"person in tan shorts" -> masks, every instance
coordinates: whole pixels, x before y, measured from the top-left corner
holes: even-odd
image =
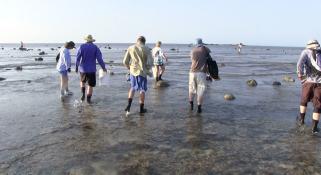
[[[298,123],[300,126],[305,124],[305,116],[307,109],[307,104],[312,101],[314,108],[312,117],[313,121],[312,132],[314,134],[319,132],[318,124],[320,119],[321,107],[321,65],[317,65],[321,60],[317,60],[321,58],[319,50],[320,50],[320,46],[317,40],[310,40],[307,44],[306,50],[303,50],[300,58],[297,64],[297,69],[298,77],[302,84],[302,90],[300,108],[300,115],[298,119]]]

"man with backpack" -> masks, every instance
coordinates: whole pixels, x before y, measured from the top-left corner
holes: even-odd
[[[313,121],[312,132],[314,134],[319,132],[318,124],[319,122],[321,110],[321,66],[320,62],[321,57],[320,52],[320,45],[317,40],[310,40],[307,44],[306,49],[302,51],[301,56],[297,64],[297,69],[298,77],[302,84],[302,89],[300,109],[300,115],[298,119],[299,126],[304,125],[305,116],[307,109],[307,105],[310,101],[313,103],[314,109],[312,117]]]
[[[206,80],[208,72],[207,60],[210,59],[212,60],[210,53],[210,49],[205,46],[204,45],[203,40],[199,38],[197,39],[196,40],[196,46],[192,49],[191,54],[191,60],[192,62],[189,75],[189,95],[190,109],[193,110],[194,108],[194,97],[196,93],[197,95],[197,103],[198,107],[197,111],[198,113],[202,113],[202,106],[204,95],[206,88],[207,84],[207,80]]]

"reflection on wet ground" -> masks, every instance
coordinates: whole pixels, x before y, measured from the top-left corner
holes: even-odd
[[[150,80],[146,104],[149,112],[142,116],[138,114],[138,96],[133,103],[133,114],[129,117],[125,117],[123,109],[126,104],[128,84],[125,80],[125,69],[119,65],[112,66],[115,75],[111,77],[112,84],[107,87],[96,87],[93,98],[94,105],[79,104],[80,91],[78,85],[79,77],[72,73],[70,77],[70,88],[74,91],[75,95],[61,102],[58,96],[58,76],[51,64],[45,64],[37,70],[30,69],[25,72],[3,71],[9,79],[1,83],[0,148],[0,174],[64,174],[81,175],[104,174],[291,174],[320,174],[321,164],[320,135],[312,136],[310,132],[311,121],[307,119],[307,126],[296,128],[295,121],[300,91],[300,83],[284,83],[279,87],[273,87],[272,82],[276,80],[281,81],[284,74],[294,75],[296,55],[292,55],[292,59],[272,60],[262,63],[258,56],[247,58],[246,54],[238,57],[218,53],[218,62],[223,62],[227,65],[221,68],[222,81],[210,83],[202,115],[188,111],[187,86],[189,60],[187,51],[179,53],[169,53],[171,61],[167,67],[167,74],[163,77],[171,84],[168,88],[154,89],[152,80]],[[223,97],[225,93],[233,93],[237,100],[230,102],[224,101]],[[254,88],[247,87],[246,80],[254,78],[260,84]],[[270,58],[283,56],[273,54],[263,56]],[[123,52],[119,52],[115,60],[120,59]],[[281,66],[279,62],[287,62]],[[25,81],[31,79],[31,84]],[[240,59],[245,61],[240,63]]]

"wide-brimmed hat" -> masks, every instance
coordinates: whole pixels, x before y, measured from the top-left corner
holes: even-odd
[[[88,42],[95,42],[97,40],[93,39],[92,35],[88,35],[86,36],[85,36],[84,40],[86,40]]]
[[[311,49],[316,49],[320,47],[320,45],[318,41],[316,40],[311,40],[309,41],[308,42],[306,48]]]

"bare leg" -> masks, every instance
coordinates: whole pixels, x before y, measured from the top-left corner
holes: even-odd
[[[160,80],[162,80],[162,75],[164,74],[165,70],[165,66],[164,65],[160,66],[161,71],[160,69],[159,81]]]
[[[140,113],[142,114],[147,112],[147,111],[144,107],[145,96],[145,92],[141,91],[140,94]]]
[[[133,98],[135,94],[135,89],[134,91],[131,87],[131,89],[129,89],[128,98],[132,98],[131,99]]]
[[[159,66],[155,66],[156,70],[156,81],[160,80],[159,79]]]
[[[92,96],[93,92],[93,87],[89,86],[88,85],[87,96]]]

